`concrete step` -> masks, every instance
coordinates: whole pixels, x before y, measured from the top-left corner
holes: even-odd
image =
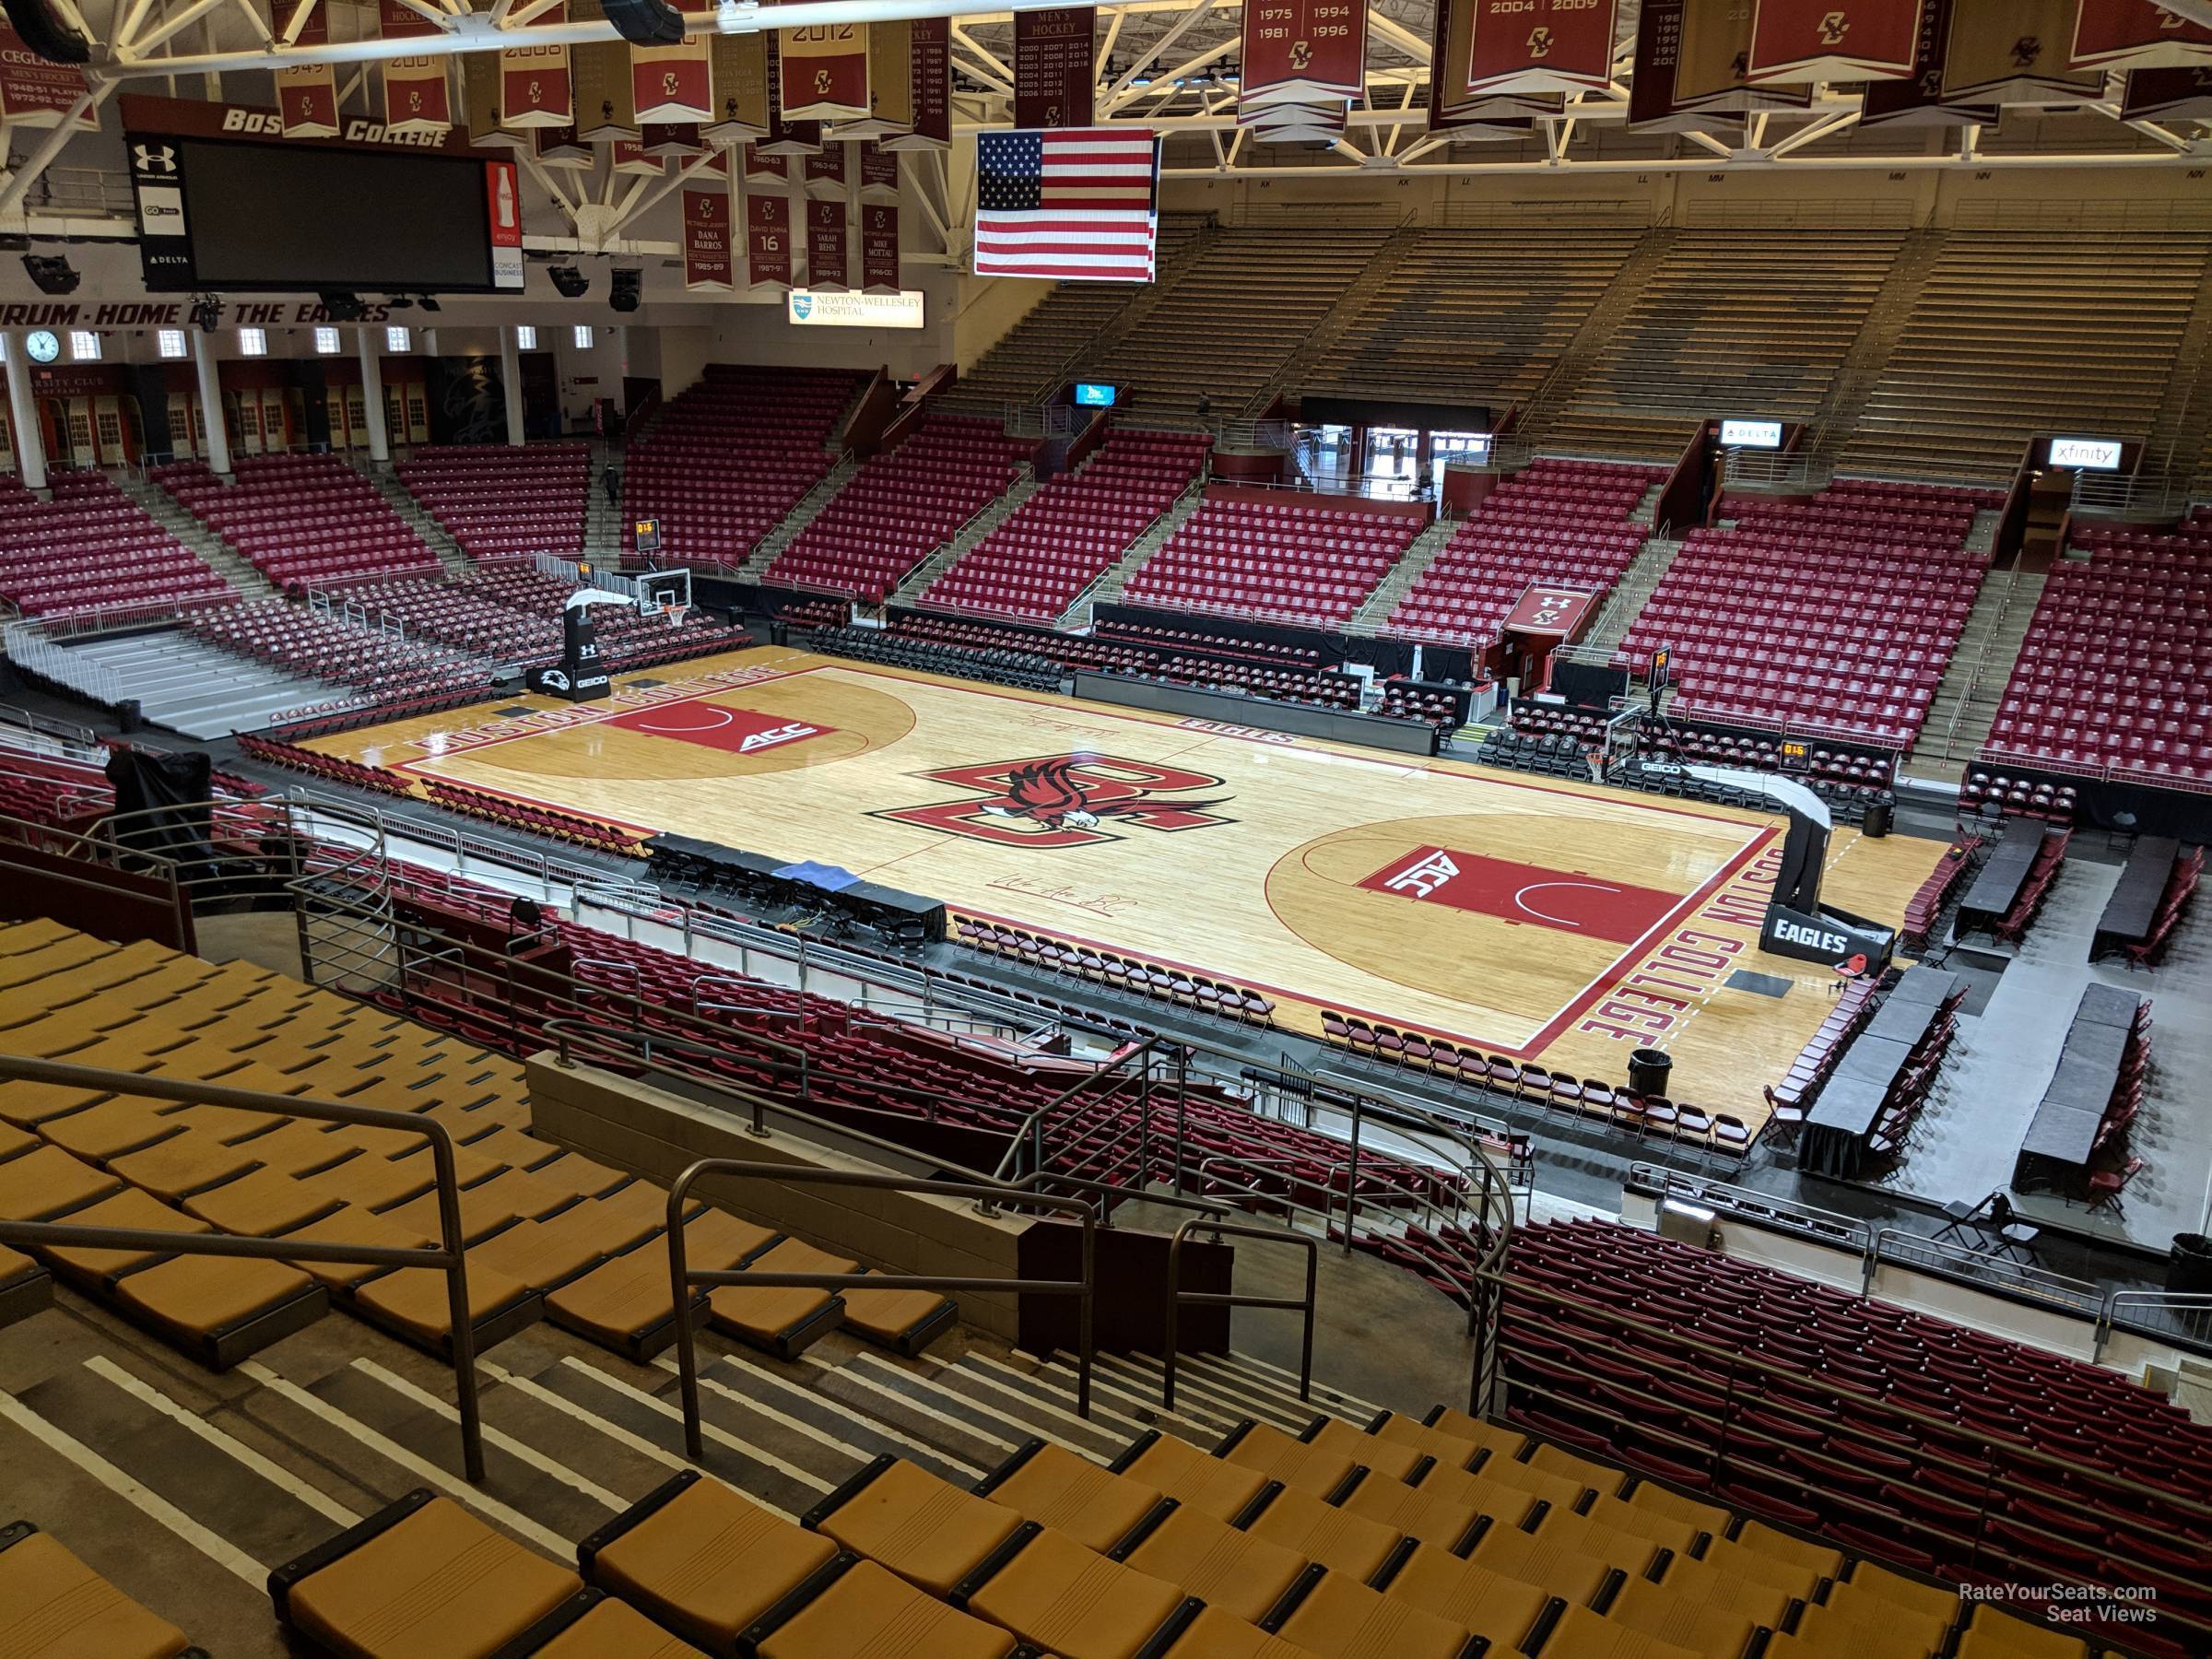
[[[742,574],[748,580],[758,580],[778,555],[820,513],[861,468],[860,458],[849,454],[839,461],[761,540],[742,566]]]
[[[1041,484],[1032,468],[1025,466],[1010,488],[984,508],[911,573],[890,596],[894,602],[912,602],[1010,517],[1035,494]]]

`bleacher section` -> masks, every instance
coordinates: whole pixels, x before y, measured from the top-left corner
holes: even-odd
[[[1672,645],[1677,711],[1693,717],[1745,720],[1909,746],[1920,729],[1987,568],[1989,556],[1962,546],[1975,510],[1988,500],[1971,492],[1846,479],[1809,500],[1730,499],[1722,511],[1736,513],[1735,528],[1694,531],[1622,641],[1614,661],[1641,674],[1655,648]]]
[[[582,553],[586,500],[591,484],[589,447],[580,441],[525,445],[455,445],[419,448],[395,469],[399,481],[473,559],[547,553],[572,559]]]
[[[1388,631],[1411,637],[1488,643],[1530,582],[1555,583],[1604,597],[1633,559],[1643,542],[1643,531],[1628,518],[1659,474],[1658,469],[1539,458],[1524,471],[1501,480],[1479,503],[1391,613]]]
[[[1283,490],[1275,500],[1246,489],[1212,490],[1168,542],[1130,578],[1122,596],[1132,604],[1268,618],[1310,626],[1341,626],[1395,566],[1424,525],[1420,514],[1382,510],[1354,499],[1319,497]]]
[[[2059,559],[2051,572],[1990,733],[1986,755],[2070,768],[2108,769],[2147,781],[2202,782],[2212,779],[2212,515],[2201,511],[2171,535],[2123,528],[2077,527],[2074,540],[2088,555]]]
[[[226,603],[238,596],[230,584],[191,552],[105,476],[96,471],[57,471],[50,476],[51,502],[32,496],[13,475],[0,476],[0,600],[11,603],[25,615],[53,618],[86,612],[142,607],[151,610]]]
[[[1532,396],[1618,275],[1642,234],[1635,229],[1522,230],[1424,229],[1376,293],[1302,377],[1303,391],[1453,405],[1486,405],[1494,421]]]
[[[1813,417],[1849,352],[1903,241],[1902,231],[1853,231],[1839,237],[1813,237],[1800,230],[1762,231],[1731,229],[1681,229],[1560,408],[1536,417],[1544,447],[1673,459],[1701,420],[1743,408],[1785,422]]]
[[[233,483],[221,483],[202,461],[181,462],[151,468],[149,476],[192,513],[279,586],[337,585],[375,576],[440,571],[440,559],[371,483],[343,460],[332,455],[288,454],[236,457]]]
[[[485,660],[438,646],[365,629],[283,600],[270,599],[199,614],[185,621],[184,631],[236,656],[269,665],[291,676],[352,688],[382,704],[425,698],[485,696],[490,692]]]
[[[1073,378],[1111,382],[1127,389],[1119,406],[1131,420],[1195,426],[1203,401],[1213,418],[1262,411],[1247,407],[1292,357],[1384,242],[1384,231],[1312,229],[1220,229],[1207,237],[1195,260],[1159,291],[1148,312],[1123,336],[1086,357]]]
[[[2045,429],[2145,436],[2183,344],[2184,328],[2212,250],[2212,236],[2159,229],[2065,231],[1949,230],[1884,371],[1854,418],[1840,461],[1848,470],[1930,478],[1991,480],[2010,477],[2033,433]]]
[[[1053,478],[940,576],[921,594],[919,602],[949,609],[1008,615],[1048,623],[1058,617],[1172,503],[1203,465],[1207,441],[1204,437],[1116,428],[1077,472]]]
[[[625,552],[634,549],[633,524],[642,516],[660,520],[664,557],[671,561],[709,560],[737,565],[831,466],[833,459],[822,447],[861,387],[860,377],[846,371],[708,364],[700,382],[673,396],[648,434],[629,446],[625,464]]]
[[[562,606],[571,587],[534,569],[510,566],[457,581],[414,580],[368,582],[347,590],[347,600],[404,625],[407,633],[503,664],[539,665],[559,657],[562,647]],[[693,610],[674,629],[665,618],[642,618],[631,607],[605,604],[593,606],[592,616],[603,659],[614,671],[739,647],[750,641],[747,634]]]
[[[878,604],[912,569],[1014,482],[1022,456],[1021,447],[1004,437],[997,421],[935,414],[894,450],[871,458],[763,572],[764,582],[837,590]]]

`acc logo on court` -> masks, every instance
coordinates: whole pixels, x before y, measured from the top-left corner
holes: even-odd
[[[871,815],[976,840],[1015,846],[1066,848],[1123,840],[1104,827],[1128,825],[1164,832],[1199,829],[1233,821],[1213,811],[1230,797],[1190,798],[1184,792],[1218,789],[1223,781],[1212,775],[1095,753],[1065,754],[946,769],[919,774],[925,780],[974,792],[971,798],[877,812]]]

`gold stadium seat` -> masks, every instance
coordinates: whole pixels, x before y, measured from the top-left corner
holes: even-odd
[[[1583,1606],[1559,1605],[1556,1621],[1535,1651],[1548,1659],[1729,1659],[1740,1650],[1690,1649],[1672,1643],[1649,1633],[1612,1620]]]
[[[1358,1464],[1345,1453],[1313,1447],[1273,1426],[1247,1418],[1234,1426],[1215,1451],[1214,1455],[1255,1470],[1265,1477],[1322,1499],[1338,1491]]]
[[[1159,1659],[1321,1659],[1310,1651],[1210,1605],[1202,1609]]]
[[[1300,1438],[1306,1443],[1324,1452],[1338,1453],[1371,1470],[1373,1476],[1398,1482],[1413,1480],[1423,1466],[1435,1460],[1431,1453],[1402,1441],[1382,1441],[1334,1418],[1318,1417]]]
[[[1666,1563],[1658,1583],[1676,1598],[1740,1613],[1769,1628],[1780,1630],[1795,1597],[1788,1589],[1736,1575],[1707,1562],[1677,1555]]]
[[[1179,1438],[1149,1430],[1128,1446],[1109,1466],[1112,1472],[1131,1477],[1213,1518],[1232,1524],[1246,1513],[1271,1486],[1267,1478],[1257,1471],[1215,1458]]]
[[[1443,1550],[1454,1551],[1468,1538],[1483,1513],[1477,1505],[1443,1492],[1381,1477],[1370,1471],[1340,1500],[1342,1508]]]
[[[844,1304],[841,1295],[820,1288],[727,1285],[712,1287],[708,1298],[712,1324],[717,1330],[787,1361],[842,1323]],[[855,1273],[858,1262],[822,1251],[795,1239],[782,1238],[744,1264],[760,1271],[827,1275]]]
[[[1062,1659],[1137,1659],[1197,1614],[1199,1604],[1173,1584],[1109,1559],[1053,1530],[1025,1524],[1022,1531],[959,1585],[952,1597],[956,1604]]]
[[[450,1363],[453,1360],[449,1279],[446,1269],[407,1267],[367,1278],[350,1290],[346,1302],[353,1312],[406,1342]],[[479,1260],[470,1252],[466,1276],[470,1324],[477,1353],[483,1353],[543,1318],[544,1299],[524,1283]]]
[[[1734,1576],[1783,1589],[1800,1599],[1811,1601],[1819,1582],[1839,1575],[1842,1559],[1839,1552],[1802,1541],[1755,1522],[1747,1522],[1734,1539],[1714,1538],[1697,1559]]]
[[[927,1594],[944,1598],[1019,1533],[1037,1530],[1009,1510],[961,1489],[912,1465],[886,1454],[878,1456],[805,1513],[801,1524],[883,1566]]]
[[[597,1598],[579,1618],[531,1652],[531,1659],[705,1659],[700,1650],[665,1631],[620,1600]]]
[[[266,1238],[297,1231],[342,1208],[339,1201],[324,1191],[264,1167],[186,1199],[182,1207],[228,1233]]]
[[[1327,1659],[1459,1659],[1484,1652],[1485,1644],[1467,1630],[1403,1599],[1390,1597],[1341,1573],[1314,1571],[1287,1613],[1269,1622],[1282,1637]]]
[[[266,1171],[289,1177],[315,1174],[359,1155],[355,1142],[332,1131],[333,1125],[304,1119],[292,1119],[267,1132],[248,1136],[244,1144]],[[195,1110],[189,1109],[178,1116],[194,1126],[209,1127],[209,1121],[198,1116]]]
[[[1733,1517],[1727,1509],[1681,1494],[1655,1481],[1643,1478],[1626,1500],[1639,1509],[1689,1524],[1695,1528],[1717,1537],[1724,1535]]]
[[[1290,1488],[1278,1488],[1253,1519],[1242,1524],[1246,1531],[1364,1583],[1371,1580],[1396,1556],[1411,1545],[1394,1529]]]
[[[1656,1553],[1655,1547],[1644,1549],[1640,1559],[1617,1564],[1582,1555],[1558,1542],[1511,1525],[1494,1524],[1485,1528],[1466,1558],[1506,1578],[1539,1586],[1578,1605],[1594,1598],[1614,1569],[1640,1572]]]
[[[841,1293],[844,1305],[842,1328],[849,1333],[908,1357],[918,1354],[958,1322],[958,1305],[936,1292],[920,1289],[873,1289],[850,1288]]]
[[[1957,1659],[2084,1659],[2089,1650],[2082,1639],[2046,1626],[2033,1624],[1988,1604],[1978,1604],[1956,1647]]]
[[[190,1129],[144,1148],[108,1160],[112,1172],[165,1200],[175,1203],[238,1178],[258,1167],[252,1154],[205,1132]]]
[[[40,1136],[4,1122],[0,1122],[0,1162],[23,1155],[41,1144]]]
[[[5,1247],[0,1247],[0,1327],[16,1323],[47,1308],[52,1302],[52,1281],[50,1274],[34,1260]]]
[[[1163,1506],[1160,1492],[1135,1479],[1114,1473],[1060,1446],[1033,1439],[1024,1442],[996,1469],[980,1479],[972,1490],[1023,1518],[1056,1530],[1101,1553],[1111,1551]]]
[[[186,1125],[162,1114],[172,1105],[135,1096],[115,1096],[82,1109],[44,1120],[38,1130],[46,1141],[81,1158],[101,1163],[182,1133]]]
[[[359,1206],[345,1206],[298,1230],[297,1235],[301,1241],[334,1245],[362,1245],[385,1248],[435,1248],[437,1241],[422,1237]],[[367,1265],[301,1261],[294,1264],[334,1291],[359,1285],[364,1281],[394,1271],[389,1267]]]
[[[799,1604],[787,1612],[773,1609],[747,1632],[747,1641],[762,1659],[1006,1659],[1021,1650],[1010,1633],[925,1595],[874,1562],[840,1556],[827,1583],[811,1582],[790,1599]]]
[[[124,1183],[115,1176],[53,1147],[44,1146],[0,1163],[0,1218],[19,1221],[48,1221],[120,1191]]]
[[[657,1239],[635,1247],[559,1288],[547,1298],[547,1312],[555,1324],[642,1362],[675,1341],[675,1312],[665,1241]],[[738,1265],[774,1239],[772,1231],[710,1208],[692,1218],[686,1226],[687,1265],[702,1269],[727,1269]],[[695,1294],[691,1302],[694,1319],[706,1307],[706,1297]]]
[[[347,1659],[481,1659],[546,1627],[585,1594],[579,1576],[499,1534],[454,1502],[419,1488],[271,1573],[267,1586],[280,1624],[316,1650]]]
[[[70,1225],[174,1231],[180,1234],[205,1233],[214,1230],[208,1222],[165,1205],[135,1188],[127,1188],[65,1218]],[[118,1275],[130,1273],[165,1259],[173,1253],[157,1250],[120,1249],[41,1245],[38,1253],[69,1281],[88,1288],[98,1288]]]
[[[380,1212],[396,1207],[435,1188],[434,1168],[426,1160],[402,1161],[374,1151],[365,1151],[313,1174],[295,1177],[306,1185],[340,1202]]]
[[[111,1295],[126,1314],[214,1371],[221,1371],[322,1317],[328,1308],[327,1292],[307,1275],[279,1261],[203,1255],[179,1255],[112,1280]]]
[[[1544,1589],[1499,1573],[1477,1562],[1461,1560],[1441,1550],[1427,1547],[1415,1551],[1402,1568],[1380,1585],[1387,1595],[1408,1603],[1488,1640],[1494,1653],[1516,1653],[1552,1597]]]
[[[1960,1606],[1955,1594],[1948,1596],[1948,1606],[1908,1606],[1879,1592],[1870,1583],[1839,1583],[1830,1585],[1823,1601],[1805,1607],[1795,1630],[1800,1636],[1818,1632],[1824,1635],[1830,1625],[1864,1630],[1868,1637],[1891,1641],[1901,1640],[1919,1649],[1933,1651],[1945,1645]],[[1870,1564],[1863,1562],[1854,1572],[1854,1581]]]
[[[1177,1584],[1212,1607],[1256,1624],[1288,1593],[1310,1563],[1296,1552],[1257,1537],[1194,1509],[1171,1502],[1140,1534],[1109,1553],[1139,1571]]]
[[[1680,1647],[1726,1659],[1744,1653],[1761,1624],[1751,1617],[1707,1603],[1675,1596],[1647,1578],[1630,1574],[1603,1610],[1608,1619]]]
[[[15,1659],[173,1659],[187,1653],[198,1654],[182,1631],[152,1614],[93,1571],[68,1549],[28,1522],[18,1521],[0,1528],[0,1652]]]
[[[1432,1410],[1422,1426],[1430,1430],[1473,1442],[1500,1456],[1514,1457],[1527,1441],[1527,1436],[1518,1430],[1490,1423],[1448,1406],[1440,1406]],[[1391,1425],[1386,1423],[1377,1431],[1388,1434]]]
[[[1841,1593],[1848,1591],[1850,1601],[1870,1600],[1940,1619],[1947,1627],[1957,1620],[1960,1604],[1957,1592],[1943,1585],[1927,1583],[1864,1559],[1855,1563],[1848,1580],[1832,1587],[1827,1603],[1838,1606]]]
[[[712,1655],[733,1655],[748,1629],[837,1559],[832,1542],[784,1521],[719,1482],[685,1469],[578,1544],[578,1559],[583,1576],[598,1588],[614,1594]]]

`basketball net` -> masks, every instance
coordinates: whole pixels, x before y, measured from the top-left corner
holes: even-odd
[[[673,604],[663,607],[664,611],[673,628],[679,628],[689,607],[688,605]]]

